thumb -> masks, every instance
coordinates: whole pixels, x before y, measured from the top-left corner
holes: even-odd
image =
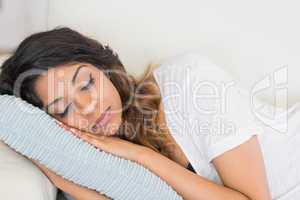
[[[78,136],[78,137],[82,135],[82,132],[78,129],[74,128],[64,124],[65,123],[59,122],[61,121],[56,120],[56,122],[59,126],[72,133],[73,135]]]
[[[104,137],[96,137],[92,136],[89,134],[84,134],[80,135],[80,138],[87,142],[88,143],[96,147],[102,149],[100,150],[105,150],[106,145]]]

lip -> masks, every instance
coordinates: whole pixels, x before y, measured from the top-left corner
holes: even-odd
[[[93,127],[93,130],[97,130],[95,129],[102,127],[107,124],[107,123],[110,119],[111,117],[111,113],[107,112],[108,111],[112,108],[111,107],[110,105],[100,116],[96,121]]]

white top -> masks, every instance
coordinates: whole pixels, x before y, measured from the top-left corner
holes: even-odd
[[[259,114],[251,105],[251,100],[249,92],[239,87],[232,77],[223,70],[197,52],[183,54],[169,59],[154,70],[154,76],[159,86],[162,96],[167,125],[176,141],[181,147],[187,157],[197,173],[202,176],[219,184],[223,184],[214,166],[211,161],[216,157],[234,148],[250,139],[253,135],[257,135],[262,149],[270,188],[273,199],[299,199],[295,197],[300,197],[300,176],[297,171],[300,167],[300,134],[296,134],[296,130],[300,130],[300,105],[296,104],[286,111],[278,108],[277,110],[279,114],[273,119]],[[289,117],[288,124],[288,133],[281,133],[279,128],[285,127],[286,117],[287,112]],[[268,109],[272,109],[274,107],[263,103],[255,99]]]

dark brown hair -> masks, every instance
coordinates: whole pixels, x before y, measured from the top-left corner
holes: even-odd
[[[156,83],[152,73],[153,67],[149,66],[145,74],[139,79],[137,79],[127,73],[117,54],[109,47],[101,44],[97,41],[87,37],[69,28],[59,28],[34,34],[23,40],[12,56],[3,63],[0,78],[0,93],[18,96],[29,103],[41,109],[45,106],[34,91],[34,85],[40,73],[33,73],[20,83],[17,80],[22,73],[29,71],[47,70],[60,65],[76,62],[82,62],[89,63],[93,65],[104,72],[106,76],[110,79],[120,94],[123,108],[122,118],[123,121],[117,133],[122,138],[148,147],[169,157],[166,146],[172,144],[171,140],[160,126],[159,112],[159,106],[161,102],[161,97]],[[123,73],[109,73],[112,71],[118,71]],[[13,89],[19,87],[19,92]],[[145,98],[145,96],[151,96],[151,98]]]

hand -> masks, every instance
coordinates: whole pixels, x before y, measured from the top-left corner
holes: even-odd
[[[137,162],[137,163],[142,164],[143,156],[146,153],[150,151],[154,152],[154,151],[147,147],[135,144],[119,138],[113,137],[94,135],[88,132],[82,131],[78,129],[74,128],[72,128],[60,122],[58,122],[59,125],[69,131],[76,136],[80,138],[97,148],[106,152],[122,158]]]

